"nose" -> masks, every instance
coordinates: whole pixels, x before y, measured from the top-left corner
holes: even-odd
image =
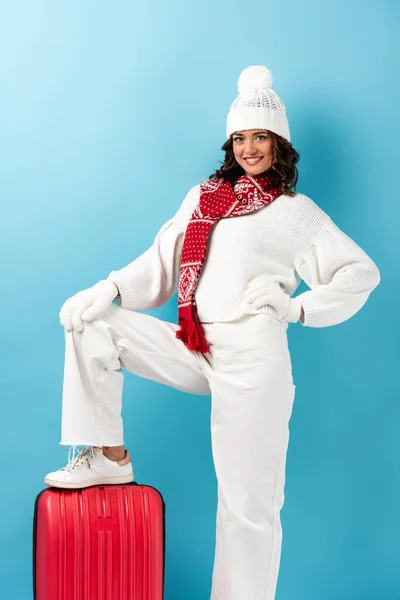
[[[245,144],[245,151],[246,155],[251,155],[255,154],[256,150],[255,146],[254,148],[254,144],[253,140],[248,140]]]

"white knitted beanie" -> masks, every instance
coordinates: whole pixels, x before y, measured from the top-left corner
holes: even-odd
[[[232,104],[227,119],[226,129],[227,139],[235,131],[260,128],[270,130],[281,136],[290,142],[290,135],[285,106],[280,98],[272,88],[272,73],[263,65],[250,66],[243,70],[238,79],[238,88],[239,94]]]

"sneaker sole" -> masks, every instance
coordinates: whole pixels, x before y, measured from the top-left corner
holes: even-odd
[[[134,481],[134,474],[107,478],[99,479],[92,482],[69,482],[57,481],[49,479],[45,477],[44,482],[48,485],[53,487],[73,489],[79,489],[99,485],[120,484],[129,483]]]

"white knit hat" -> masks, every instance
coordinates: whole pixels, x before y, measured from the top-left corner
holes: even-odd
[[[238,79],[238,87],[239,95],[232,104],[228,113],[226,130],[227,138],[235,131],[260,128],[272,131],[290,141],[290,135],[285,106],[280,98],[272,88],[272,73],[263,65],[250,66],[243,70]]]

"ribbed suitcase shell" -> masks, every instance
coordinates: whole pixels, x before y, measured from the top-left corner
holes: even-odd
[[[162,600],[164,591],[165,553],[165,504],[160,492],[153,487],[132,482],[132,484],[96,486],[76,490],[47,487],[36,496],[33,521],[33,600]]]

